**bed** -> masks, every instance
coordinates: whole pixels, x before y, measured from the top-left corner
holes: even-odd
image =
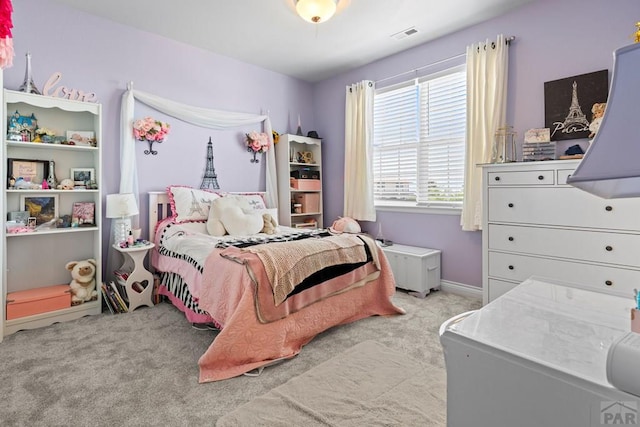
[[[385,316],[403,314],[403,310],[393,304],[391,298],[395,290],[395,282],[384,253],[371,238],[363,234],[335,235],[325,230],[293,229],[280,226],[278,234],[210,235],[213,213],[217,202],[209,201],[212,208],[205,219],[186,220],[175,211],[194,211],[193,207],[179,205],[175,187],[165,192],[149,192],[149,219],[150,239],[157,244],[151,255],[151,266],[160,277],[159,292],[185,313],[186,318],[193,323],[213,324],[221,330],[199,360],[199,383],[232,378],[296,356],[316,335],[330,328],[375,315]],[[258,204],[257,193],[242,193]],[[190,193],[204,191],[181,187],[179,192]],[[265,210],[263,205],[255,211]],[[224,195],[226,203],[230,195]]]

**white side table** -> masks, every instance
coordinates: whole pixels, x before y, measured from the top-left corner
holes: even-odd
[[[125,258],[120,270],[129,272],[127,279],[124,285],[129,303],[127,312],[131,312],[140,306],[146,305],[153,308],[152,298],[154,283],[153,275],[144,266],[144,260],[149,250],[156,246],[150,242],[149,244],[122,248],[118,245],[113,245],[114,249],[122,253]]]

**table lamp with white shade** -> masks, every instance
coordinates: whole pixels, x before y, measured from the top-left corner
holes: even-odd
[[[128,235],[131,230],[131,216],[137,215],[139,213],[135,197],[132,193],[126,193],[124,194],[108,194],[106,200],[106,217],[114,219],[113,227],[114,233],[114,243],[118,244],[127,240]]]

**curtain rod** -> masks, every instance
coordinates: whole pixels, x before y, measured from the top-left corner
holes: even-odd
[[[449,57],[426,65],[407,71],[394,75],[380,79],[375,81],[376,84],[402,76],[408,74],[417,72],[427,68],[431,67],[456,59],[466,56],[466,52],[460,54]],[[509,45],[517,37],[513,36],[505,37],[506,44]]]

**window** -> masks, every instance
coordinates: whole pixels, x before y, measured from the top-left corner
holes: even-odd
[[[466,122],[466,73],[464,65],[446,71],[376,91],[374,102],[374,147],[373,152],[374,194],[376,206],[461,208],[463,196]]]

